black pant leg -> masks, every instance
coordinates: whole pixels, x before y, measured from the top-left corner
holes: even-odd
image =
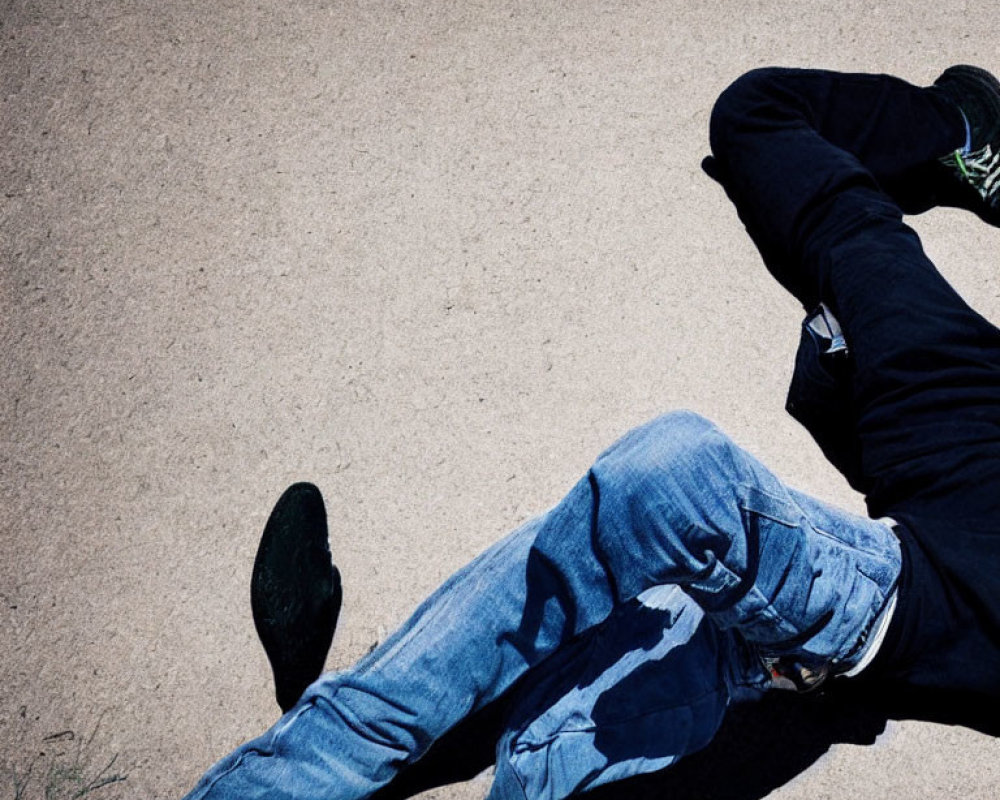
[[[850,391],[860,452],[860,475],[872,509],[877,513],[904,504],[929,510],[941,500],[1000,511],[1000,493],[975,487],[990,479],[1000,481],[1000,332],[963,302],[925,255],[916,233],[903,223],[901,206],[909,199],[891,195],[921,166],[961,144],[965,131],[955,107],[935,93],[887,76],[851,75],[819,71],[771,69],[746,74],[722,94],[713,112],[711,138],[718,175],[773,275],[809,308],[823,300],[840,319],[851,353]]]

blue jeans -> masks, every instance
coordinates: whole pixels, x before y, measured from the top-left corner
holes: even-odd
[[[562,798],[615,779],[660,768],[708,743],[729,704],[769,686],[759,655],[791,654],[846,670],[862,656],[860,645],[899,577],[899,543],[886,525],[833,508],[790,489],[708,421],[690,412],[675,412],[633,430],[608,449],[556,507],[515,531],[446,581],[397,632],[351,670],[321,677],[274,727],[213,766],[189,796],[189,800],[361,799],[383,786],[454,725],[518,683],[506,732],[499,741],[493,798]]]

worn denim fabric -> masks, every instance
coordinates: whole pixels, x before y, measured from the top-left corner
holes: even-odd
[[[713,624],[694,600],[676,585],[662,585],[646,591],[637,599],[621,605],[597,628],[564,647],[542,664],[514,694],[506,729],[497,746],[496,770],[489,800],[516,800],[563,797],[621,779],[662,769],[710,742],[731,702],[758,698],[770,683],[755,652],[740,637]]]
[[[606,781],[658,768],[710,741],[728,704],[749,689],[763,689],[768,679],[755,653],[791,653],[848,667],[860,656],[858,645],[898,579],[899,543],[884,524],[838,510],[790,489],[703,417],[675,411],[634,430],[607,450],[557,507],[520,528],[447,580],[394,635],[349,671],[323,676],[273,728],[218,763],[188,796],[190,800],[313,799],[363,798],[387,782],[462,718],[503,693],[532,668],[539,677],[518,688],[506,737],[502,739],[496,797],[560,798]]]

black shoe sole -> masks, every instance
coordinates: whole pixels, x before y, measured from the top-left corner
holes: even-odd
[[[251,583],[251,604],[255,626],[272,668],[277,701],[284,713],[297,703],[305,689],[321,675],[331,645],[341,606],[342,594],[340,574],[331,561],[325,507],[319,490],[310,483],[297,483],[288,488],[277,502],[267,522],[256,554]]]
[[[1000,136],[1000,81],[991,73],[984,69],[969,65],[957,65],[947,68],[934,84],[964,111],[971,128],[973,150],[978,150],[987,143],[995,143]]]

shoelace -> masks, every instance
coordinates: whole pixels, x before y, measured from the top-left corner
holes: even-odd
[[[958,168],[967,181],[977,190],[983,199],[992,205],[999,199],[1000,189],[1000,151],[994,153],[992,146],[988,144],[981,149],[964,156],[958,150],[954,154],[955,161]]]

